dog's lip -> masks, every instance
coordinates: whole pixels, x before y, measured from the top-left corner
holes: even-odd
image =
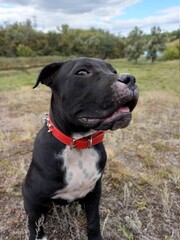
[[[99,123],[103,123],[102,122],[106,124],[107,123],[118,121],[120,118],[128,114],[131,114],[130,109],[128,106],[123,106],[121,107],[120,107],[114,111],[114,112],[107,116],[103,118],[89,117],[79,117],[79,121],[82,123],[90,125],[89,124],[95,125]]]
[[[112,114],[104,119],[103,122],[106,123],[112,122],[118,120],[119,118],[120,117],[125,114],[130,113],[130,110],[128,106],[123,106],[125,107],[120,107]]]

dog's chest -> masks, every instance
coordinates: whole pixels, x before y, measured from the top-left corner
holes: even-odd
[[[51,198],[55,199],[59,198],[64,199],[69,201],[73,201],[73,200],[84,197],[88,193],[93,190],[97,181],[101,176],[101,174],[97,168],[97,164],[99,160],[99,156],[98,152],[93,148],[87,149],[80,150],[82,149],[76,149],[70,150],[70,148],[66,147],[64,151],[58,156],[64,159],[65,176],[65,180],[67,184],[67,186],[66,187],[55,192],[54,196]]]

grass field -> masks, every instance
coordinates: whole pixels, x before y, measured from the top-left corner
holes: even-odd
[[[119,72],[129,72],[135,75],[140,89],[140,97],[138,105],[133,114],[132,124],[125,129],[106,133],[105,142],[108,155],[108,161],[103,180],[103,191],[100,210],[102,232],[105,240],[180,240],[180,186],[179,133],[180,125],[179,96],[180,88],[179,61],[157,62],[153,64],[142,61],[137,65],[123,60],[116,60],[109,60]],[[0,71],[0,106],[1,116],[0,153],[0,239],[16,240],[27,239],[27,222],[23,207],[21,192],[21,184],[25,175],[30,162],[33,143],[36,133],[43,123],[43,113],[49,110],[50,90],[42,85],[33,91],[32,87],[41,68],[24,68],[20,70],[6,70]],[[82,210],[75,204],[68,209],[54,206],[47,220],[46,229],[50,240],[60,239],[67,240],[85,240],[85,222]],[[7,60],[10,66],[21,67],[21,62],[25,65],[32,65],[33,59],[27,64],[25,59],[11,62],[11,59],[0,59],[4,65]],[[42,60],[39,65],[53,61],[60,59],[51,58]]]

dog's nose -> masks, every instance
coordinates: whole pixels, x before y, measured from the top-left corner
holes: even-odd
[[[136,82],[136,80],[134,76],[129,74],[121,74],[123,75],[119,75],[117,80],[120,82],[121,82],[129,86],[133,86]]]

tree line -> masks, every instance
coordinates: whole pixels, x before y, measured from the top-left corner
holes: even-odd
[[[179,30],[168,33],[169,32],[164,33],[159,27],[154,26],[151,30],[151,34],[144,34],[140,28],[136,27],[130,31],[127,37],[118,36],[102,29],[98,29],[92,28],[85,30],[79,28],[75,29],[66,24],[59,26],[56,31],[50,31],[46,33],[38,30],[32,24],[31,20],[27,20],[24,22],[11,24],[7,24],[4,26],[0,26],[0,56],[13,57],[23,56],[25,57],[54,55],[69,56],[81,56],[96,57],[104,59],[107,58],[127,58],[130,60],[137,62],[139,57],[144,54],[149,59],[153,62],[156,60],[159,53],[166,53],[166,59],[175,59],[179,57],[179,45],[174,47],[174,49],[170,51],[170,57],[166,52],[170,50],[166,48],[165,43],[169,40],[174,40],[179,38]]]

